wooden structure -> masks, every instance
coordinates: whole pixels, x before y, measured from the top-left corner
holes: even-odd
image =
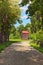
[[[29,32],[27,31],[22,31],[21,34],[21,38],[25,40],[28,40],[29,36]]]

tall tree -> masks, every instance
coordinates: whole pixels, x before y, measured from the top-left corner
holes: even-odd
[[[38,11],[31,17],[31,32],[34,32],[35,33],[40,30],[42,25],[41,26],[42,22],[42,19],[40,15],[42,14]]]
[[[25,30],[30,31],[30,29],[31,23],[27,23],[25,26]]]
[[[18,28],[19,33],[21,34],[22,31],[25,30],[24,25],[22,23]]]
[[[0,37],[3,37],[2,38],[1,40],[0,38],[0,42],[2,40],[3,41],[7,41],[9,39],[10,29],[12,26],[12,25],[16,23],[16,21],[20,22],[18,21],[20,18],[20,9],[18,3],[18,1],[16,0],[0,0]],[[3,36],[1,36],[1,35],[2,35]]]
[[[23,5],[29,4],[28,9],[26,12],[29,16],[32,16],[36,13],[34,12],[40,11],[41,13],[42,14],[39,16],[37,16],[38,20],[41,15],[42,18],[42,22],[41,27],[43,31],[43,0],[22,0],[22,3],[21,4]],[[28,3],[31,1],[31,4]],[[26,4],[24,4],[24,3],[25,3]]]

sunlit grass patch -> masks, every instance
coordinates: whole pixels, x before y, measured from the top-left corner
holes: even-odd
[[[39,44],[37,45],[36,43],[32,42],[29,44],[34,48],[41,52],[42,53],[43,53],[43,49],[42,46],[41,48]]]

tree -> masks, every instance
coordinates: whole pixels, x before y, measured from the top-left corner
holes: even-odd
[[[11,29],[10,34],[13,34],[15,37],[16,33],[16,27],[13,25]]]
[[[31,18],[31,32],[35,33],[41,29],[41,25],[42,23],[41,19],[42,19],[40,15],[40,12],[38,10],[35,14],[35,16],[34,14]]]
[[[16,21],[20,22],[18,21],[20,18],[20,9],[18,3],[18,1],[16,0],[0,0],[0,35],[2,35],[2,41],[7,41],[9,38],[10,30],[13,24],[17,23],[16,22]]]
[[[30,31],[30,29],[31,23],[27,23],[25,26],[25,30]]]
[[[43,31],[43,0],[22,0],[22,3],[20,4],[24,5],[29,4],[28,9],[26,12],[29,16],[31,16],[35,15],[35,12],[40,11],[41,13],[41,14],[39,17],[38,15],[38,20],[39,18],[41,16],[42,20],[39,22],[42,22],[41,27]],[[28,3],[31,1],[31,4]]]
[[[29,17],[30,17],[31,20],[31,31],[32,31],[32,33],[34,32],[34,33],[36,33],[37,35],[35,35],[35,37],[36,39],[34,39],[38,41],[38,43],[40,42],[40,45],[43,46],[43,0],[22,0],[22,3],[21,3],[23,5],[29,4],[28,9],[27,9],[26,14],[28,14]],[[31,3],[30,4],[28,3],[28,1],[31,1]],[[37,31],[38,33],[36,33]],[[24,1],[26,1],[24,2]],[[24,4],[24,3],[26,3]],[[41,31],[40,30],[41,30]]]
[[[19,33],[21,34],[22,31],[25,30],[24,25],[22,23],[18,28]]]
[[[20,4],[23,6],[29,3],[29,0],[22,0],[22,2]]]

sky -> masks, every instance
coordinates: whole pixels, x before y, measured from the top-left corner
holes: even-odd
[[[28,8],[28,5],[22,7],[20,7],[21,11],[21,17],[20,17],[23,22],[22,24],[25,26],[27,23],[30,23],[30,19],[27,19],[28,15],[25,14],[27,13],[25,13]],[[20,25],[18,22],[17,24],[15,24],[16,27]]]

